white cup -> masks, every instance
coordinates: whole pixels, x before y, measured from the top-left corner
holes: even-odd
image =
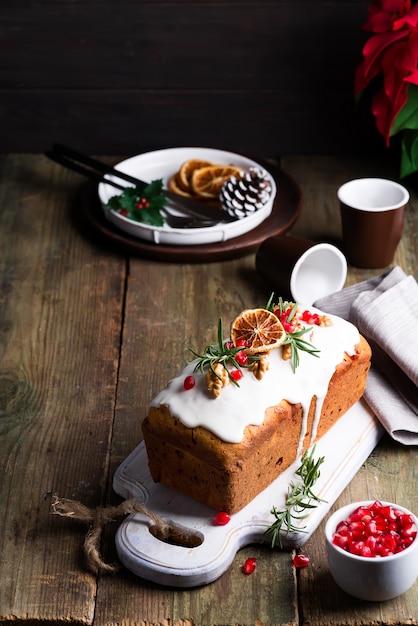
[[[258,271],[283,298],[290,296],[294,301],[307,306],[312,305],[316,300],[341,290],[345,283],[347,272],[347,263],[344,255],[338,248],[328,243],[317,243],[293,237],[289,235],[271,237],[264,241],[258,249],[256,257],[256,267]]]

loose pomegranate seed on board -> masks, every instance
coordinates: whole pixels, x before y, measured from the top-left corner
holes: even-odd
[[[333,538],[333,543],[344,550],[356,555],[366,557],[382,557],[398,553],[410,546],[417,536],[417,528],[414,517],[395,507],[388,505],[383,505],[380,501],[376,501],[367,506],[358,507],[348,518],[337,525]]]
[[[310,563],[310,560],[308,556],[301,554],[297,554],[293,559],[293,565],[298,569],[307,567]]]
[[[223,526],[229,523],[230,519],[230,515],[226,512],[221,512],[220,512],[216,514],[214,522],[216,523],[214,524],[219,526]]]
[[[251,574],[255,571],[256,567],[256,559],[254,558],[247,558],[243,565],[243,571],[246,575],[250,575]]]

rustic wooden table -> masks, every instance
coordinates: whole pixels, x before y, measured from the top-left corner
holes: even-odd
[[[178,590],[147,583],[123,569],[114,576],[96,576],[84,570],[82,548],[86,527],[50,514],[52,493],[80,501],[91,508],[121,501],[112,493],[112,477],[117,467],[141,440],[141,423],[151,398],[189,358],[189,347],[212,342],[214,319],[231,319],[239,308],[264,303],[270,291],[255,272],[254,255],[223,262],[188,264],[161,263],[113,253],[79,232],[72,218],[72,210],[81,200],[86,181],[39,155],[13,155],[0,157],[0,250],[1,306],[0,329],[0,419],[1,441],[0,624],[30,624],[161,625],[267,624],[315,625],[418,624],[418,584],[401,597],[385,603],[367,603],[348,597],[333,584],[326,562],[322,524],[304,547],[312,562],[308,568],[295,572],[289,553],[270,550],[267,546],[249,546],[240,551],[229,570],[219,580],[203,588]],[[312,239],[337,240],[341,233],[335,192],[339,184],[352,177],[375,174],[397,176],[387,165],[336,157],[287,157],[281,165],[299,184],[303,194],[303,213],[291,232]],[[369,497],[392,500],[418,511],[417,449],[400,446],[385,436],[333,507]],[[417,253],[418,197],[413,191],[405,226],[405,232],[394,262],[418,279]],[[106,528],[101,552],[109,562],[115,560],[114,524]],[[244,577],[240,567],[247,556],[259,559],[255,574]],[[347,285],[381,272],[350,269]]]

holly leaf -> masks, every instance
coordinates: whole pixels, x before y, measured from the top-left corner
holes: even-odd
[[[166,198],[163,191],[163,182],[161,178],[150,182],[142,188],[134,187],[126,187],[121,194],[111,197],[107,203],[106,208],[117,212],[132,220],[154,226],[160,227],[164,225],[164,219],[161,213],[161,209],[166,205]]]
[[[117,211],[121,209],[125,209],[129,211],[136,205],[138,196],[138,190],[134,187],[127,187],[121,195],[111,197],[108,202],[108,206],[113,210]]]

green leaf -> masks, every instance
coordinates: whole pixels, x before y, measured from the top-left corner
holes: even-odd
[[[413,129],[418,130],[418,85],[411,84],[408,88],[408,98],[406,103],[396,117],[392,126],[390,135],[393,136],[403,130],[408,129]]]
[[[107,208],[119,212],[123,211],[129,219],[150,225],[160,227],[164,225],[164,219],[160,211],[166,203],[166,198],[163,191],[163,183],[162,179],[156,179],[141,188],[137,187],[126,187],[121,194],[111,197],[107,204]],[[146,201],[146,205],[141,203],[142,199]]]
[[[405,130],[402,135],[401,150],[401,154],[400,177],[403,178],[418,171],[418,130]]]

